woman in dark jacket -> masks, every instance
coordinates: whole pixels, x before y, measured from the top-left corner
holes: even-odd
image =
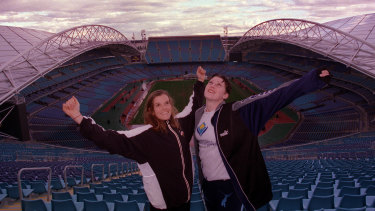
[[[274,113],[290,103],[295,99],[305,94],[316,90],[326,85],[325,81],[330,78],[329,71],[322,69],[317,69],[309,72],[299,79],[288,82],[275,89],[256,95],[251,96],[243,100],[231,103],[225,103],[224,100],[228,98],[230,91],[230,83],[224,76],[214,75],[209,81],[205,89],[204,95],[206,100],[206,105],[196,111],[195,120],[196,129],[195,134],[195,146],[201,182],[206,206],[209,211],[237,211],[242,210],[242,205],[247,211],[255,210],[269,202],[272,198],[272,189],[264,160],[262,156],[258,142],[258,134],[261,129]]]
[[[82,135],[92,141],[98,146],[109,151],[110,153],[123,155],[123,156],[137,161],[143,177],[143,182],[145,191],[151,204],[151,210],[190,210],[190,199],[193,182],[193,173],[191,156],[189,146],[189,142],[193,134],[194,128],[193,124],[195,111],[202,105],[204,86],[205,72],[202,67],[198,67],[197,72],[198,81],[194,84],[194,92],[189,103],[181,113],[177,114],[177,109],[174,107],[172,99],[166,91],[162,90],[155,91],[149,95],[146,104],[144,114],[145,125],[128,131],[123,131],[105,130],[101,126],[96,124],[90,117],[83,117],[81,114],[78,100],[74,97],[63,104],[63,111],[75,121],[80,127],[80,131]]]

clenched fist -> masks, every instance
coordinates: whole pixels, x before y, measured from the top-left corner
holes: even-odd
[[[197,69],[197,70],[196,74],[199,81],[204,82],[206,74],[206,70],[204,70],[200,65]]]
[[[62,108],[65,113],[66,114],[73,119],[76,123],[80,124],[83,118],[82,114],[80,112],[80,105],[77,99],[73,96],[73,97],[64,103]]]

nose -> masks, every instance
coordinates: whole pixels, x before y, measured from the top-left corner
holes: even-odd
[[[169,109],[169,106],[167,105],[163,105],[162,109],[165,111]]]

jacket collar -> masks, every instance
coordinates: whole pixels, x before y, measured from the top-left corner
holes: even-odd
[[[225,101],[222,102],[216,107],[215,111],[216,113],[219,109],[220,111],[220,109],[225,103]],[[206,109],[206,105],[203,106],[203,111],[207,110]]]

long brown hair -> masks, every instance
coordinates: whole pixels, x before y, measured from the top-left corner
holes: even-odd
[[[179,122],[175,118],[176,113],[177,114],[178,110],[175,108],[173,99],[166,90],[156,90],[151,93],[148,97],[146,101],[146,105],[145,105],[143,114],[144,118],[144,123],[146,124],[150,124],[152,125],[154,130],[161,132],[167,132],[167,126],[164,120],[161,120],[156,117],[154,113],[154,106],[153,102],[155,98],[162,95],[166,95],[168,98],[172,108],[171,115],[171,116],[169,120],[170,125],[175,128],[180,128]]]

